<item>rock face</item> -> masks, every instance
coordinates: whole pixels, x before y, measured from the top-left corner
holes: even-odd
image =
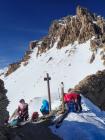
[[[32,51],[30,50],[29,50],[25,52],[24,56],[21,61],[14,63],[10,64],[7,71],[5,75],[6,76],[10,75],[10,74],[18,69],[21,65],[22,62],[25,67],[28,63],[29,58],[30,60],[30,55]]]
[[[10,64],[6,73],[5,76],[7,76],[16,70],[20,67],[20,62],[15,62],[17,63]]]
[[[5,88],[4,87],[4,83],[1,79],[0,82],[0,140],[6,140],[5,132],[4,127],[5,120],[7,120],[9,116],[9,113],[7,111],[7,106],[9,102],[6,96],[6,92],[7,92]]]
[[[6,96],[6,92],[8,91],[4,88],[4,83],[0,78],[0,126],[4,124],[4,122],[8,117],[9,114],[8,113],[6,110],[9,102]]]
[[[75,90],[79,90],[80,92],[81,93],[87,98],[89,99],[102,110],[105,110],[105,70],[101,71],[98,71],[96,74],[88,76],[86,78],[79,82],[79,84],[75,86]]]
[[[72,44],[76,41],[78,41],[78,43],[83,43],[90,39],[91,40],[90,47],[92,52],[93,52],[92,56],[92,60],[90,60],[90,64],[91,63],[93,62],[95,58],[95,54],[97,53],[97,50],[101,48],[101,54],[100,54],[103,61],[103,64],[105,64],[105,26],[105,19],[90,12],[85,8],[78,6],[76,10],[76,15],[74,16],[69,16],[65,17],[60,20],[56,20],[54,21],[49,29],[49,31],[48,35],[41,40],[39,42],[41,42],[40,46],[38,46],[38,42],[39,41],[32,42],[30,46],[31,46],[30,48],[32,49],[36,47],[38,48],[37,55],[37,56],[45,52],[51,48],[52,48],[55,42],[58,41],[57,48],[59,49],[66,46],[71,43]],[[93,56],[94,54],[94,58],[93,60]]]

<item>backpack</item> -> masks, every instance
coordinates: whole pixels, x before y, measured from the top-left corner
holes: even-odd
[[[33,112],[31,119],[31,121],[37,121],[37,120],[39,116],[38,112]]]
[[[69,112],[76,112],[76,106],[75,102],[72,101],[68,103]]]

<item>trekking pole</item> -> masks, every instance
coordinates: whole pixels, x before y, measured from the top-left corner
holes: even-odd
[[[61,92],[62,104],[62,113],[64,113],[64,84],[65,83],[61,82]]]

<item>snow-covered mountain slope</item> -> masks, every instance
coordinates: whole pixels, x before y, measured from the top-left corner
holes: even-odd
[[[51,76],[50,84],[52,108],[58,107],[60,103],[60,83],[64,81],[64,89],[66,93],[69,88],[73,88],[76,85],[83,79],[87,76],[91,74],[95,74],[97,71],[105,69],[105,52],[105,20],[102,18],[88,12],[88,10],[80,7],[78,7],[76,16],[70,17],[71,16],[66,17],[61,20],[55,21],[52,25],[49,31],[48,36],[44,37],[41,41],[35,41],[31,42],[29,49],[25,54],[24,58],[19,62],[10,65],[6,74],[7,77],[1,77],[4,81],[6,90],[8,90],[7,95],[10,102],[9,103],[8,110],[11,115],[17,107],[20,99],[23,98],[29,103],[29,110],[30,116],[33,111],[39,111],[40,109],[41,103],[44,98],[48,99],[47,90],[47,82],[43,80],[47,72]],[[74,113],[70,113],[64,121],[62,125],[58,130],[52,127],[52,131],[57,134],[65,140],[71,140],[69,139],[76,140],[105,140],[105,133],[104,135],[105,128],[105,116],[103,112],[102,112],[93,105],[88,100],[84,99],[82,104],[83,108],[83,112],[79,114]],[[99,93],[105,92],[103,79],[99,77],[99,83],[103,83],[101,90],[100,88],[95,92]],[[95,85],[90,89],[96,88],[98,81]],[[92,95],[97,97],[99,96],[93,92]],[[89,86],[84,88],[86,90]],[[91,94],[91,90],[90,90],[89,94]],[[101,104],[104,103],[100,101]],[[100,100],[102,100],[103,96]]]
[[[11,114],[17,106],[20,99],[23,98],[29,103],[29,101],[35,97],[40,97],[47,98],[47,84],[44,80],[44,78],[48,72],[51,77],[50,85],[51,87],[51,94],[52,100],[55,100],[59,98],[60,90],[59,86],[62,81],[64,82],[65,88],[65,92],[67,92],[68,88],[73,87],[81,80],[86,76],[97,72],[97,70],[101,70],[105,68],[104,67],[101,62],[99,52],[97,52],[95,60],[91,65],[89,62],[91,56],[90,45],[90,40],[85,43],[81,44],[78,44],[78,42],[75,42],[72,46],[71,44],[61,49],[57,49],[57,42],[55,42],[54,46],[49,50],[45,53],[42,53],[41,56],[36,57],[37,49],[37,47],[34,49],[30,59],[29,60],[28,65],[24,66],[25,65],[21,64],[21,67],[7,77],[4,78],[5,84],[6,89],[8,90],[7,95],[10,101],[10,103],[8,107],[8,109],[10,113]]]
[[[105,138],[105,112],[102,112],[88,100],[82,97],[82,102],[83,112],[81,113],[74,113],[72,112],[68,114],[67,118],[65,118],[65,119],[59,128],[54,127],[56,126],[51,126],[51,128],[52,132],[56,134],[62,138],[64,140],[104,140]]]

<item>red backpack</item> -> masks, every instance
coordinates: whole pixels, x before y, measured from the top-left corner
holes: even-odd
[[[31,121],[37,121],[37,120],[39,116],[38,112],[33,112],[31,119]]]

